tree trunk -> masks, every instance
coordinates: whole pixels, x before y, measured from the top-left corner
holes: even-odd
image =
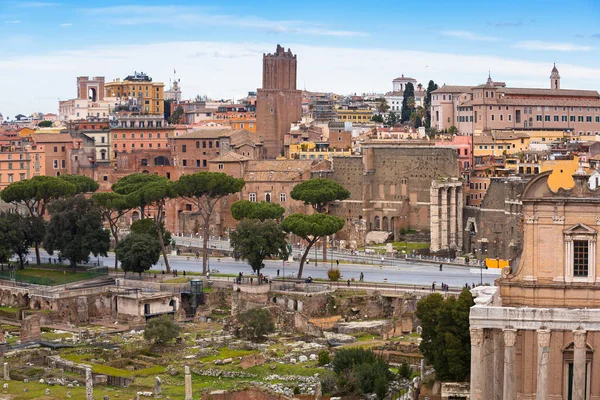
[[[71,262],[70,260],[73,270],[73,274],[77,273],[76,272],[77,265],[76,262],[75,262],[71,260]]]
[[[36,259],[37,265],[40,265],[41,263],[40,252],[39,247],[39,243],[35,243],[35,247]]]
[[[115,273],[118,269],[118,258],[116,250],[116,248],[118,245],[118,239],[116,235],[115,237],[115,253],[114,251],[115,257]]]
[[[322,262],[323,266],[326,266],[328,260],[327,257],[327,252],[328,236],[324,236],[322,239],[323,248],[322,251]]]
[[[304,264],[311,248],[317,242],[318,238],[308,242],[308,245],[301,259],[297,278],[301,279],[302,277],[303,270]]]
[[[158,221],[155,219],[157,230],[158,235],[158,239],[163,257],[165,263],[166,273],[170,273],[171,272],[166,251],[166,248],[164,243],[163,234],[161,227],[161,223],[160,218]]]
[[[209,238],[209,224],[210,218],[208,215],[205,219],[204,223],[203,234],[203,275],[206,275],[207,271],[208,252]]]

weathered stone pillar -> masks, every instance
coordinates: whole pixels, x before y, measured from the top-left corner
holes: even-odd
[[[443,187],[440,189],[441,193],[441,213],[440,217],[441,225],[441,249],[446,251],[449,247],[448,238],[449,206],[448,208],[448,187]]]
[[[86,368],[85,374],[86,384],[86,400],[94,400],[93,389],[93,379],[92,372],[90,368]]]
[[[3,367],[3,379],[6,380],[10,380],[9,364],[6,362],[4,362]]]
[[[503,390],[504,400],[517,400],[516,391],[516,350],[515,345],[516,343],[517,329],[504,329],[503,332],[505,351],[504,358],[504,381]]]
[[[538,351],[537,383],[537,400],[549,400],[549,365],[548,367],[550,356],[550,343],[551,331],[547,329],[541,329],[537,331]]]
[[[160,378],[160,377],[156,376],[155,379],[154,395],[156,396],[160,396],[162,393],[162,382]]]
[[[494,391],[494,382],[493,378],[494,374],[494,347],[493,334],[491,329],[485,329],[484,332],[482,355],[482,364],[484,380],[483,381],[483,399],[492,399]]]
[[[439,199],[439,189],[436,185],[432,185],[430,192],[430,221],[431,243],[431,251],[435,252],[439,251],[440,247],[440,232]]]
[[[484,330],[479,328],[470,328],[471,350],[471,369],[470,392],[470,400],[486,400],[483,398],[484,370],[481,365],[483,348]]]
[[[458,186],[456,191],[457,203],[457,245],[458,249],[462,249],[463,245],[463,189],[461,185],[459,188]]]
[[[456,186],[452,186],[449,188],[450,198],[450,211],[449,209],[450,220],[449,245],[450,249],[457,249],[457,207],[456,194],[457,190]]]
[[[586,341],[586,331],[582,330],[573,330],[574,340],[574,354],[573,377],[573,400],[585,400],[586,360],[586,352],[587,348]]]
[[[498,330],[494,330],[494,371],[493,378],[494,384],[493,395],[492,400],[503,400],[504,359],[503,335],[502,331]]]
[[[185,384],[185,400],[193,400],[192,393],[192,384],[190,370],[189,366],[185,366],[184,370],[185,372],[184,382]]]

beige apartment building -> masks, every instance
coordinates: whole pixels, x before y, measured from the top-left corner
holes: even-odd
[[[524,231],[523,252],[514,264],[503,269],[501,278],[496,281],[496,287],[482,286],[472,290],[477,297],[470,313],[471,347],[471,400],[518,400],[600,400],[600,356],[597,352],[600,345],[600,274],[596,261],[600,256],[597,238],[600,227],[600,190],[589,189],[587,172],[579,168],[567,181],[557,171],[541,173],[528,183],[521,196]]]
[[[477,86],[443,86],[432,92],[431,112],[432,126],[441,131],[447,130],[454,125],[461,134],[477,134],[493,130],[514,129],[559,129],[570,132],[575,136],[593,136],[600,135],[600,94],[594,90],[579,90],[561,89],[559,70],[554,65],[550,77],[550,84],[548,88],[517,88],[507,87],[505,82],[494,82],[490,76],[485,84]]]

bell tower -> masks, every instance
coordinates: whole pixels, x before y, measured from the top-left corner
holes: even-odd
[[[551,85],[551,89],[555,90],[559,90],[560,88],[560,77],[558,69],[557,69],[555,63],[554,66],[551,72],[550,80]]]

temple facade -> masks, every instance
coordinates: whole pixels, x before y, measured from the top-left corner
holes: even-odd
[[[471,340],[471,400],[501,399],[556,400],[600,400],[600,356],[594,353],[600,346],[600,272],[595,268],[598,256],[597,235],[600,225],[600,190],[589,189],[585,171],[580,169],[567,181],[548,172],[535,177],[526,186],[522,197],[524,226],[523,252],[515,264],[504,269],[496,287],[481,287],[473,290],[476,304],[470,312]]]

